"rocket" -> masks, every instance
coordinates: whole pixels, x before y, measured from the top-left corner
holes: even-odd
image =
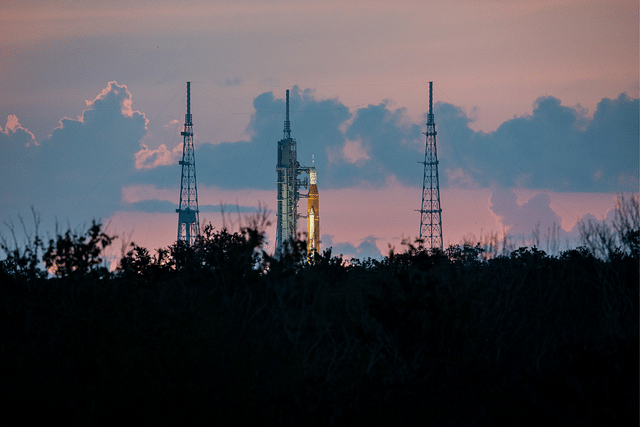
[[[315,250],[318,254],[320,249],[319,245],[320,241],[320,222],[319,199],[319,195],[317,185],[317,171],[314,164],[314,157],[312,157],[312,166],[309,168],[310,182],[308,197],[307,228],[308,242],[308,252],[310,256]]]

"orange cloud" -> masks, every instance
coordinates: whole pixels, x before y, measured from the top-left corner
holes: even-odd
[[[104,100],[109,96],[114,96],[118,97],[122,96],[122,100],[120,104],[122,114],[127,117],[133,117],[135,113],[144,117],[145,117],[145,129],[149,121],[140,111],[132,109],[132,95],[128,90],[127,85],[120,85],[115,81],[111,81],[93,101],[84,100],[88,108],[93,110],[95,101]],[[80,121],[84,120],[79,116]],[[84,111],[83,116],[84,118]]]
[[[9,115],[7,118],[7,123],[4,129],[4,131],[0,125],[0,132],[4,133],[5,135],[9,135],[9,133],[15,134],[21,132],[27,135],[28,140],[24,146],[30,146],[31,144],[38,145],[38,143],[36,142],[34,134],[20,124],[16,115]]]
[[[175,164],[182,153],[182,144],[180,144],[171,151],[168,150],[165,144],[161,144],[157,150],[150,150],[147,145],[142,144],[142,149],[135,154],[135,165],[136,169],[151,169],[158,166]]]

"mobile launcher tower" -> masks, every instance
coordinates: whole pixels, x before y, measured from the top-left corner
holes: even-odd
[[[286,90],[286,116],[284,125],[283,139],[278,142],[278,153],[276,169],[277,173],[277,221],[276,244],[276,254],[282,251],[283,246],[288,240],[297,238],[297,222],[299,218],[306,216],[298,214],[298,204],[301,197],[309,199],[307,222],[309,241],[308,251],[319,251],[319,199],[317,187],[317,174],[315,166],[309,167],[301,166],[297,159],[297,142],[291,138],[291,133],[289,117],[289,90]],[[299,174],[309,174],[311,178],[311,186],[308,194],[301,194],[299,189],[308,187],[310,178],[298,179]]]

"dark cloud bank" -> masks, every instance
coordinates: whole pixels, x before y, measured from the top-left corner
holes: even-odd
[[[473,123],[454,105],[439,102],[435,107],[442,188],[453,186],[514,187],[554,191],[589,192],[638,191],[639,157],[639,101],[622,94],[616,99],[602,99],[591,119],[581,108],[563,106],[558,98],[544,97],[536,100],[532,114],[511,119],[489,134],[473,130]],[[42,213],[73,222],[108,217],[115,211],[136,208],[122,202],[122,186],[134,184],[152,184],[176,189],[177,199],[180,173],[178,164],[139,170],[135,168],[134,155],[141,147],[140,141],[147,132],[144,114],[132,109],[132,96],[125,86],[112,82],[87,108],[79,119],[64,118],[50,136],[39,141],[12,116],[0,133],[1,217],[5,219],[24,213],[32,205]],[[312,90],[294,87],[291,93],[291,134],[298,142],[298,157],[301,164],[309,166],[314,152],[321,188],[347,188],[362,183],[379,186],[393,176],[406,185],[421,187],[424,147],[424,125],[412,123],[404,109],[393,109],[386,103],[364,107],[352,112],[337,99],[316,99]],[[250,139],[213,145],[202,135],[197,142],[196,159],[199,184],[229,189],[275,189],[275,161],[277,142],[282,136],[284,113],[284,94],[258,94],[253,103],[255,110],[247,129]],[[153,204],[140,202],[141,211],[173,211],[166,202]],[[357,158],[344,155],[345,145],[359,146]],[[534,198],[529,203],[548,207],[548,200]],[[500,193],[496,193],[494,207],[497,214],[501,208]],[[510,194],[504,193],[502,205],[509,201]]]
[[[616,99],[602,99],[592,117],[588,118],[582,109],[562,106],[559,99],[552,97],[542,97],[535,101],[533,115],[514,118],[504,123],[494,132],[487,134],[471,130],[469,119],[457,108],[449,104],[439,104],[439,146],[445,159],[452,165],[459,165],[481,186],[495,186],[529,188],[563,192],[599,192],[638,191],[639,137],[638,123],[639,119],[638,99],[629,99],[626,94],[622,94]]]
[[[581,108],[563,107],[559,99],[551,97],[538,98],[531,116],[516,117],[502,124],[495,132],[487,133],[473,130],[473,124],[457,107],[444,103],[436,104],[441,187],[471,185],[528,188],[562,192],[601,192],[638,191],[639,136],[638,125],[638,101],[623,94],[616,99],[603,99],[590,119]],[[392,109],[386,104],[370,105],[352,112],[336,99],[316,100],[312,91],[294,88],[291,95],[292,136],[298,141],[299,161],[307,166],[314,152],[320,182],[324,188],[344,188],[363,183],[381,185],[392,175],[406,185],[421,186],[422,166],[417,163],[424,155],[423,125],[411,123],[404,109]],[[199,175],[200,183],[227,188],[251,188],[270,189],[274,187],[276,141],[282,138],[284,100],[269,92],[259,95],[254,101],[255,111],[248,127],[252,140],[218,144],[201,144],[196,153],[198,163],[208,165],[206,172]],[[365,155],[356,161],[343,156],[347,141],[356,141]]]

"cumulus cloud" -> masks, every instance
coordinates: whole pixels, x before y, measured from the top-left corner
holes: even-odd
[[[502,224],[510,235],[519,237],[523,236],[528,240],[532,238],[532,235],[536,228],[543,230],[553,229],[561,225],[561,218],[550,206],[551,200],[548,194],[542,193],[537,194],[521,205],[517,203],[517,197],[515,193],[512,189],[499,189],[493,191],[490,199],[492,212],[498,216]]]
[[[95,99],[86,102],[86,108],[77,119],[63,118],[50,135],[38,144],[10,144],[0,143],[3,183],[0,187],[0,195],[3,201],[0,211],[0,217],[7,218],[22,214],[32,205],[45,216],[56,216],[62,220],[74,222],[107,217],[118,208],[121,196],[121,188],[135,170],[134,155],[145,132],[147,121],[143,114],[132,109],[132,97],[126,86],[111,82]],[[15,135],[22,130],[24,139],[27,131],[19,126],[16,118],[2,135]],[[27,139],[33,141],[33,136],[29,134]]]
[[[0,145],[9,144],[16,146],[29,146],[37,143],[35,137],[32,132],[22,126],[19,121],[16,115],[9,115],[7,118],[7,122],[4,130],[0,125]]]
[[[354,258],[362,260],[369,258],[381,259],[383,256],[376,245],[377,238],[373,236],[369,236],[365,238],[359,243],[357,247],[350,243],[344,242],[333,243],[333,235],[324,234],[321,239],[321,248],[332,248],[332,255],[341,255],[347,259]]]
[[[438,130],[438,154],[440,161],[440,187],[516,187],[556,191],[593,192],[638,191],[638,132],[638,101],[622,94],[616,99],[602,99],[592,117],[581,107],[566,107],[555,97],[542,97],[536,100],[532,114],[511,119],[502,124],[496,131],[489,133],[473,130],[471,120],[457,106],[437,102],[435,111]],[[412,123],[404,108],[394,109],[386,102],[351,111],[337,99],[317,99],[313,90],[294,87],[290,96],[290,115],[292,135],[298,142],[298,159],[301,165],[310,164],[311,154],[315,154],[319,183],[324,188],[343,188],[365,183],[379,186],[395,178],[406,185],[420,186],[422,177],[422,166],[418,163],[424,156],[423,124]],[[283,98],[268,92],[256,96],[253,104],[255,111],[246,130],[249,140],[216,144],[200,144],[196,150],[197,164],[205,166],[199,174],[199,183],[232,189],[249,188],[270,189],[275,186],[275,159],[278,141],[282,136],[285,106]],[[155,158],[169,159],[158,151]],[[151,167],[169,163],[146,163]]]
[[[405,108],[391,110],[385,102],[378,105],[371,105],[357,110],[353,121],[346,130],[345,134],[348,139],[359,141],[368,158],[363,162],[353,165],[348,178],[380,184],[386,181],[390,176],[394,176],[407,185],[421,181],[422,171],[417,163],[424,154],[423,142],[421,144],[421,129],[419,125],[409,122]]]
[[[631,99],[624,93],[616,99],[602,99],[592,117],[588,117],[585,110],[580,107],[569,107],[561,105],[561,101],[553,97],[542,97],[535,101],[532,115],[514,118],[503,123],[496,131],[487,134],[472,130],[470,120],[456,107],[447,103],[436,104],[436,119],[438,126],[438,146],[445,172],[444,185],[469,185],[468,177],[483,187],[499,186],[582,192],[638,191],[639,157],[639,116],[638,99]]]
[[[347,162],[351,163],[355,163],[359,166],[363,165],[366,160],[370,160],[371,158],[367,150],[363,146],[362,141],[358,140],[352,140],[346,139],[343,149],[342,155]],[[338,157],[330,160],[331,161],[335,162],[339,161]]]
[[[147,145],[143,144],[141,150],[135,153],[135,165],[136,169],[150,169],[159,166],[166,166],[175,164],[182,154],[182,144],[180,144],[170,151],[167,148],[165,144],[161,144],[156,150],[150,149]]]
[[[271,91],[259,95],[253,100],[254,111],[246,130],[251,139],[244,141],[225,142],[217,144],[200,143],[196,148],[196,169],[199,184],[229,189],[255,188],[260,189],[275,189],[275,168],[277,148],[277,141],[283,137],[285,102],[283,98],[276,98]],[[294,87],[290,96],[290,102],[292,137],[298,141],[298,159],[301,165],[310,165],[312,154],[315,153],[316,166],[327,165],[326,147],[341,147],[345,139],[338,126],[350,117],[349,110],[336,100],[316,100],[312,90],[304,90]],[[150,170],[138,175],[139,182],[157,182],[157,177],[165,172]]]
[[[347,188],[362,182],[381,184],[394,177],[407,184],[412,184],[421,181],[422,171],[418,162],[422,158],[423,143],[420,139],[420,126],[411,123],[405,109],[392,109],[385,103],[364,107],[352,112],[337,99],[317,99],[313,90],[294,87],[290,93],[290,109],[291,135],[297,142],[299,164],[308,167],[314,154],[319,181],[324,188]],[[246,130],[250,140],[220,143],[215,145],[203,143],[196,147],[196,163],[199,183],[231,189],[251,188],[266,189],[275,188],[275,170],[277,143],[283,136],[285,100],[275,96],[271,91],[259,95],[253,100],[254,111]],[[149,171],[139,177],[149,183],[157,176],[154,172]]]
[[[25,214],[31,205],[42,212],[74,221],[108,217],[117,209],[130,209],[122,198],[122,187],[134,184],[153,184],[157,187],[178,188],[180,145],[171,150],[147,133],[147,120],[143,113],[133,109],[132,95],[125,86],[111,81],[76,119],[64,117],[49,136],[40,141],[11,114],[0,131],[0,195],[3,201],[0,211],[1,218]],[[489,134],[473,130],[471,121],[459,108],[447,103],[436,103],[441,186],[525,187],[561,191],[638,191],[638,101],[623,94],[615,99],[602,99],[591,118],[582,108],[563,106],[558,98],[544,97],[537,100],[531,115],[511,119]],[[310,165],[313,153],[321,188],[345,188],[360,184],[381,185],[393,179],[418,188],[422,182],[422,166],[418,163],[424,157],[424,125],[412,122],[404,108],[394,109],[388,101],[351,111],[337,99],[318,99],[313,90],[294,87],[290,95],[290,115],[292,135],[298,142],[298,159],[301,165]],[[275,169],[277,141],[282,138],[285,107],[284,95],[267,92],[259,95],[253,101],[254,112],[246,129],[247,140],[214,144],[199,141],[196,147],[197,184],[229,189],[275,189]],[[494,211],[513,232],[531,233],[530,224],[520,226],[534,208],[547,211],[541,222],[560,222],[541,194],[519,207],[510,194],[495,192]],[[342,248],[355,256],[378,256],[374,238],[369,238],[355,247]],[[157,205],[138,205],[142,211],[155,210]],[[174,129],[180,123],[170,122]]]

